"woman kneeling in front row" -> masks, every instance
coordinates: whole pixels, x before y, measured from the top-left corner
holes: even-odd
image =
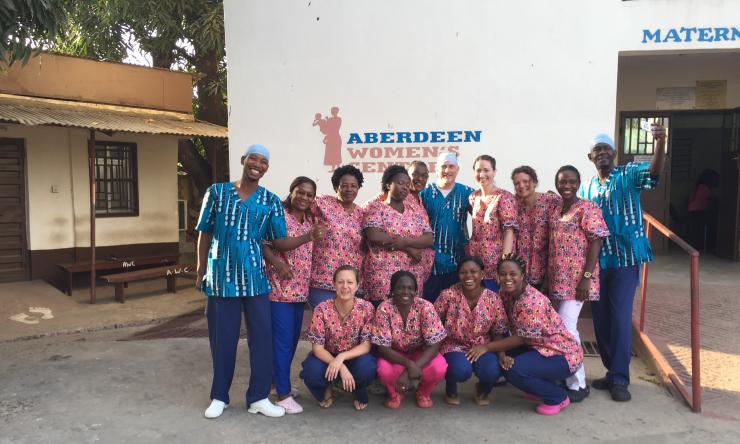
[[[416,386],[416,403],[419,408],[429,408],[434,406],[430,396],[433,389],[444,377],[447,367],[446,361],[439,353],[439,346],[446,336],[446,332],[432,303],[417,296],[417,285],[416,277],[408,271],[400,270],[393,274],[390,281],[391,297],[380,304],[377,309],[373,328],[372,339],[373,344],[377,345],[379,354],[377,371],[379,380],[386,387],[388,396],[384,404],[387,408],[395,409],[399,408],[406,392],[411,390]]]
[[[498,275],[501,288],[500,295],[508,316],[511,336],[488,344],[488,351],[499,352],[499,358],[509,383],[525,392],[525,398],[542,401],[535,411],[544,415],[555,415],[570,404],[566,390],[558,385],[556,381],[566,379],[575,373],[582,364],[583,354],[580,344],[568,330],[547,297],[526,283],[524,276],[526,265],[519,256],[508,255],[498,263]]]
[[[475,404],[486,405],[490,403],[488,396],[497,381],[502,374],[497,355],[488,351],[486,346],[491,342],[503,338],[507,328],[507,317],[501,300],[497,294],[483,287],[484,264],[481,258],[473,256],[462,257],[458,265],[459,283],[441,292],[434,305],[444,324],[448,334],[440,349],[448,365],[446,376],[446,403],[452,405],[460,405],[457,390],[457,383],[466,381],[475,373],[479,381],[476,385]]]
[[[356,410],[364,410],[368,404],[367,386],[375,378],[376,360],[369,352],[371,348],[370,339],[374,310],[370,302],[354,297],[358,287],[358,270],[346,264],[335,271],[333,278],[335,297],[319,304],[314,310],[311,324],[306,334],[309,341],[313,343],[312,350],[303,363],[301,377],[322,408],[329,408],[333,401],[332,383],[337,377],[341,378],[342,386],[345,391],[354,392],[354,406]]]

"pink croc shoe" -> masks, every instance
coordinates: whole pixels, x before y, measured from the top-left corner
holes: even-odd
[[[284,408],[287,414],[298,414],[303,412],[303,409],[301,405],[297,403],[293,397],[290,396],[282,400],[277,401],[275,404]]]
[[[562,402],[556,405],[550,405],[542,403],[536,409],[537,413],[544,415],[550,416],[558,414],[562,410],[570,405],[570,400],[567,396]]]

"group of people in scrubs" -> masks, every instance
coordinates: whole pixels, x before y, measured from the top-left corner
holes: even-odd
[[[551,416],[589,396],[577,323],[584,302],[591,301],[595,333],[606,375],[591,382],[591,388],[608,391],[613,401],[629,401],[632,302],[638,282],[640,264],[653,259],[643,225],[639,192],[656,187],[665,157],[665,129],[654,123],[650,129],[656,144],[652,162],[617,164],[614,143],[608,135],[600,134],[590,141],[588,155],[597,173],[585,182],[576,168],[566,164],[554,175],[555,192],[537,192],[539,180],[535,169],[525,165],[512,170],[513,194],[496,185],[496,159],[481,154],[472,163],[477,189],[456,182],[460,161],[455,153],[442,153],[436,161],[436,181],[428,184],[429,168],[424,162],[389,166],[383,174],[378,195],[362,205],[355,202],[365,177],[352,164],[337,167],[330,178],[335,194],[317,196],[317,185],[310,177],[295,177],[284,201],[258,184],[269,168],[270,152],[263,145],[252,145],[243,153],[243,175],[237,182],[213,184],[205,195],[197,227],[199,233],[196,287],[207,295],[207,314],[214,378],[205,417],[218,418],[228,406],[242,316],[246,320],[251,372],[246,398],[248,412],[274,417],[303,412],[291,383],[291,367],[300,337],[306,303],[312,312],[305,338],[313,345],[302,361],[300,377],[321,408],[331,408],[336,390],[351,392],[356,411],[368,408],[370,386],[383,385],[386,408],[398,409],[409,396],[420,409],[433,407],[432,390],[444,380],[444,403],[459,406],[458,384],[476,377],[473,403],[488,406],[493,388],[507,382],[522,391],[522,396],[538,403],[535,412]],[[472,235],[468,237],[468,216],[472,223]],[[268,398],[273,387],[277,398]]]

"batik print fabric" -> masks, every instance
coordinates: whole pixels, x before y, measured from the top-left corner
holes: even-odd
[[[333,272],[342,265],[350,265],[361,271],[364,254],[363,248],[362,223],[364,212],[360,206],[356,205],[351,213],[347,213],[337,198],[332,195],[322,195],[315,198],[315,205],[319,215],[318,222],[328,226],[324,238],[314,243],[311,274],[310,287],[333,291]]]
[[[376,311],[371,340],[374,345],[390,347],[394,350],[406,353],[415,352],[427,346],[439,343],[445,339],[446,331],[432,303],[416,296],[413,301],[405,324],[398,309],[392,300],[386,300],[380,304]]]
[[[400,270],[415,271],[419,269],[418,262],[414,262],[408,254],[402,251],[393,251],[369,243],[368,247],[369,251],[365,258],[363,272],[363,281],[365,292],[365,298],[369,300],[380,300],[389,296],[391,275]],[[379,229],[394,237],[415,238],[431,231],[430,227],[421,216],[410,208],[405,207],[404,212],[400,213],[389,205],[381,201],[373,201],[366,207],[362,229],[374,228]],[[421,288],[423,283],[417,275],[417,287]]]
[[[526,285],[522,294],[515,299],[505,293],[501,294],[502,301],[506,310],[509,321],[509,330],[511,334],[524,338],[526,345],[532,348],[545,357],[560,355],[564,356],[567,361],[571,372],[575,373],[583,362],[583,351],[579,342],[569,333],[560,317],[553,307],[549,299],[530,285]]]
[[[501,335],[506,332],[508,322],[502,301],[496,293],[484,288],[475,306],[471,309],[463,292],[462,285],[458,283],[447,289],[443,290],[434,305],[447,332],[447,337],[440,347],[440,353],[457,352],[465,353],[475,346],[482,345],[492,341],[496,335]]]
[[[420,197],[429,217],[430,224],[434,235],[434,246],[435,254],[432,274],[436,276],[449,273],[456,272],[458,262],[464,254],[464,249],[468,242],[467,221],[469,202],[469,196],[475,190],[457,182],[445,197],[438,185],[433,183],[420,192]]]
[[[595,203],[584,199],[579,199],[562,215],[562,205],[554,208],[550,216],[549,267],[549,296],[555,300],[575,300],[577,285],[583,276],[589,242],[610,235],[607,227],[601,215],[601,211]],[[594,301],[599,299],[599,265],[595,264],[588,299]]]
[[[527,265],[526,273],[527,283],[538,286],[542,284],[547,273],[548,261],[549,227],[549,218],[553,209],[561,205],[561,198],[555,193],[550,192],[540,194],[537,198],[535,205],[528,209],[521,199],[518,203],[518,222],[519,230],[516,237],[516,253],[524,259]]]
[[[481,190],[477,190],[469,196],[469,203],[472,210],[472,236],[465,250],[468,255],[481,257],[485,266],[484,279],[497,279],[496,267],[503,252],[503,241],[504,231],[509,228],[518,230],[517,210],[518,205],[513,195],[508,191],[498,188],[491,196],[484,196]]]
[[[287,232],[283,206],[277,196],[260,186],[245,200],[241,200],[233,183],[219,183],[210,186],[205,194],[196,230],[213,235],[208,254],[207,270],[202,283],[202,291],[209,297],[251,297],[269,293],[271,289],[262,257],[262,242],[285,237]]]
[[[353,307],[343,322],[333,299],[328,300],[321,303],[314,309],[311,322],[306,334],[307,340],[314,344],[322,345],[330,353],[334,355],[347,351],[362,343],[370,340],[374,315],[374,308],[371,303],[359,298],[355,298]]]
[[[653,253],[649,242],[645,234],[640,198],[640,191],[656,188],[659,177],[650,175],[650,164],[647,162],[629,163],[615,167],[602,184],[597,175],[583,183],[578,193],[579,197],[593,201],[599,206],[610,233],[603,241],[600,258],[600,268],[616,268],[636,265],[653,260]]]
[[[278,253],[281,259],[290,266],[293,277],[289,280],[281,279],[272,265],[266,265],[272,290],[269,297],[271,301],[295,303],[302,303],[307,301],[312,258],[313,242],[307,242],[295,249]],[[286,211],[285,215],[288,237],[300,237],[306,235],[311,229],[313,225],[305,215],[301,223],[291,214]]]

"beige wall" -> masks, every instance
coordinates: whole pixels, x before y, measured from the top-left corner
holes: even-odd
[[[24,139],[26,149],[28,228],[29,250],[42,250],[89,246],[89,199],[87,149],[88,130],[48,127],[30,127],[0,123],[0,137],[19,138]],[[136,143],[139,186],[139,217],[96,218],[96,245],[103,246],[171,242],[178,242],[177,199],[177,138],[172,136],[159,136],[118,133],[111,137],[97,133],[97,139]],[[52,193],[52,186],[58,191]]]
[[[24,66],[20,63],[15,64],[5,72],[0,72],[0,92],[38,97],[66,99],[118,105],[125,105],[192,113],[192,76],[187,73],[122,64],[105,62],[73,57],[43,53],[33,58]]]
[[[617,107],[619,111],[643,111],[656,109],[656,89],[668,87],[696,87],[696,80],[727,80],[727,109],[740,106],[740,52],[706,53],[702,54],[627,56],[620,57],[619,65]]]

